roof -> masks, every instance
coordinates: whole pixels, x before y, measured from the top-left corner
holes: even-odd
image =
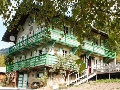
[[[103,31],[99,30],[95,29],[97,28],[92,28],[92,31],[98,34],[100,34],[108,38],[108,34]]]
[[[0,72],[6,73],[6,67],[0,67]]]
[[[2,38],[2,41],[9,42],[11,42],[10,37],[11,36],[15,36],[13,37],[17,38],[17,35],[19,31],[18,32],[17,28],[19,25],[23,25],[25,22],[28,16],[28,15],[21,16],[20,20],[19,20],[17,25],[13,26],[11,31],[8,29],[12,26],[9,26],[16,20],[17,16],[17,14],[13,19],[11,23],[8,27]]]

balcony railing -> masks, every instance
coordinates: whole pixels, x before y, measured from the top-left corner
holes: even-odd
[[[10,65],[7,65],[6,70],[7,72],[11,72],[14,71],[28,68],[32,67],[41,66],[39,65],[51,66],[57,63],[57,57],[53,55],[48,54],[44,54],[44,55],[37,56],[27,59],[16,62]]]
[[[16,53],[17,51],[24,50],[24,49],[32,47],[37,45],[41,43],[45,43],[46,42],[45,39],[57,41],[55,42],[63,44],[73,47],[78,47],[80,44],[77,40],[73,35],[64,35],[64,32],[56,30],[48,29],[44,30],[42,30],[42,31],[37,33],[32,36],[25,39],[18,43],[15,43],[17,44],[9,48],[9,52],[8,53],[9,55],[12,54]]]
[[[95,54],[99,54],[105,57],[114,58],[116,57],[116,53],[114,52],[112,52],[107,49],[103,46],[96,45],[92,42],[84,41],[84,45],[83,45],[82,49],[92,52],[97,53]]]

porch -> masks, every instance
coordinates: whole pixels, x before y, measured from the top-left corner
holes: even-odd
[[[120,72],[120,64],[118,63],[116,64],[114,62],[107,64],[103,64],[103,66],[101,66],[97,64],[97,65],[93,67],[93,72],[95,72],[99,74],[102,73],[100,74],[105,73],[111,73]],[[98,67],[99,66],[101,67]]]

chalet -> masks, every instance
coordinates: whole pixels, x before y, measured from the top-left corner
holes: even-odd
[[[107,48],[106,43],[108,36],[105,32],[99,31],[93,28],[91,31],[91,33],[87,33],[84,38],[84,44],[80,44],[77,40],[77,38],[74,34],[69,26],[63,26],[67,28],[65,28],[66,35],[64,37],[64,31],[60,30],[59,28],[55,28],[49,27],[50,28],[45,27],[44,21],[41,25],[38,25],[34,19],[31,15],[22,15],[17,25],[9,32],[9,27],[6,31],[2,39],[3,41],[8,42],[14,42],[15,45],[14,45],[9,48],[8,55],[10,56],[14,56],[14,61],[13,63],[6,66],[6,71],[9,73],[16,73],[16,86],[19,88],[31,88],[31,85],[35,83],[39,82],[39,78],[44,75],[44,71],[48,71],[49,68],[57,62],[56,54],[65,56],[67,54],[74,54],[77,49],[79,45],[83,46],[82,47],[81,52],[82,50],[81,59],[86,63],[86,67],[87,75],[85,71],[85,74],[81,76],[78,75],[80,74],[76,74],[76,79],[72,81],[69,81],[69,78],[71,74],[68,75],[68,82],[67,85],[74,84],[72,83],[80,84],[86,81],[94,76],[97,76],[97,73],[109,73],[113,71],[116,71],[116,52],[111,51]],[[17,29],[20,24],[23,27],[19,30],[17,30]],[[99,39],[95,39],[97,35],[101,35]],[[17,15],[14,17],[12,22],[14,22],[17,17]],[[81,78],[85,78],[82,81]],[[47,33],[50,32],[49,34]]]

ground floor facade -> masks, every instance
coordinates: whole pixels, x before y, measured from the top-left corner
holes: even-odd
[[[15,76],[14,80],[15,78],[15,87],[21,88],[34,89],[46,86],[48,86],[52,87],[56,85],[57,83],[57,85],[62,84],[66,84],[68,82],[68,78],[66,78],[64,74],[60,74],[60,73],[56,71],[57,72],[49,72],[50,68],[48,67],[34,67],[36,68],[32,68],[28,69],[30,70],[26,69],[19,71],[12,72],[17,76]],[[70,75],[70,80],[74,80],[76,78],[75,74],[71,74],[73,75]],[[45,77],[45,72],[47,73],[47,77]],[[67,72],[67,74],[69,73],[71,72]]]

